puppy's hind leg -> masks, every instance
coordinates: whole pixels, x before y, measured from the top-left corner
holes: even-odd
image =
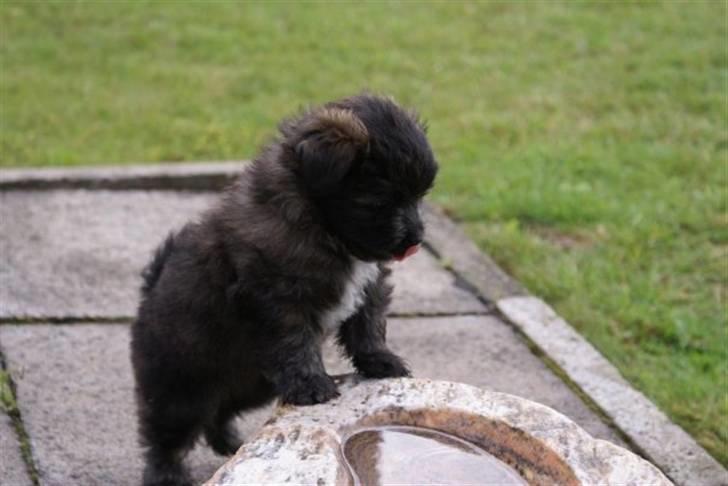
[[[204,433],[207,442],[218,455],[232,455],[239,449],[243,442],[235,425],[235,419],[239,413],[252,410],[270,403],[275,397],[272,385],[266,380],[260,377],[245,396],[234,399],[230,398],[220,406],[212,421],[205,426]]]
[[[233,455],[242,444],[242,441],[234,424],[238,409],[230,404],[227,404],[221,407],[209,423],[205,425],[204,432],[205,439],[214,452],[220,455]]]
[[[189,403],[180,398],[170,400],[163,405],[147,406],[142,415],[141,432],[143,444],[147,447],[145,456],[146,462],[143,477],[143,486],[183,486],[192,485],[192,480],[183,463],[183,459],[186,453],[193,445],[200,433],[206,416],[209,412],[204,403]]]

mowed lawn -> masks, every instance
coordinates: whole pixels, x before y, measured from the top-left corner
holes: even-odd
[[[515,277],[554,306],[637,386],[727,466],[728,410],[726,296],[728,265],[727,9],[725,1],[652,3],[455,2],[343,4],[306,3],[164,2],[5,2],[0,5],[0,165],[10,167],[250,158],[273,133],[277,120],[303,106],[371,88],[415,107],[429,120],[431,140],[443,167],[433,197],[463,223],[470,235]]]

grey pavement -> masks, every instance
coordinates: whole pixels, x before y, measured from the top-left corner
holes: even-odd
[[[37,478],[29,478],[19,451],[18,438],[6,415],[0,415],[0,485],[138,484],[141,467],[140,449],[137,444],[128,343],[128,324],[135,312],[140,270],[162,237],[214,203],[214,194],[201,190],[221,187],[238,171],[239,163],[204,165],[183,164],[153,167],[40,171],[0,171],[0,351],[15,384],[23,429],[29,438]],[[689,438],[685,439],[648,399],[636,393],[595,350],[563,321],[543,310],[543,306],[478,250],[439,209],[427,205],[428,249],[394,267],[395,292],[388,334],[391,346],[409,361],[416,376],[457,381],[525,397],[550,406],[571,418],[593,435],[624,446],[620,432],[680,484],[726,484],[724,470]],[[196,480],[203,481],[226,460],[199,446],[189,456]],[[350,365],[330,343],[325,348],[326,368],[333,374],[351,371]],[[250,436],[267,417],[268,408],[240,421],[240,427]],[[637,399],[644,421],[629,420],[629,397]],[[579,396],[586,396],[601,407],[598,413]],[[656,452],[661,438],[677,441]],[[607,376],[615,386],[604,386],[597,381]],[[679,454],[686,451],[692,462],[684,462]],[[580,363],[589,361],[587,369],[579,369]],[[543,352],[548,358],[548,367],[540,357]]]
[[[151,256],[154,249],[168,233],[201,213],[214,203],[215,196],[208,193],[158,191],[50,190],[0,192],[0,240],[3,257],[0,262],[0,319],[42,320],[107,319],[131,318],[135,312],[138,299],[139,273]],[[395,299],[391,310],[394,315],[466,313],[484,312],[485,308],[472,294],[454,285],[456,279],[441,267],[429,253],[422,252],[404,264],[394,264]]]
[[[31,439],[34,456],[42,484],[63,486],[73,484],[135,485],[139,483],[142,465],[137,441],[133,399],[133,387],[128,348],[128,326],[123,324],[6,325],[0,326],[0,341],[10,372],[15,378],[18,396],[26,430]],[[409,360],[415,376],[462,382],[523,396],[548,405],[570,417],[595,436],[620,443],[618,438],[520,341],[511,328],[495,317],[479,316],[427,317],[392,319],[388,330],[389,341],[393,349]],[[205,447],[198,446],[191,455],[190,464],[196,479],[202,482],[224,463],[225,458],[215,456]],[[325,361],[328,371],[334,375],[352,370],[332,344],[325,349]],[[266,418],[265,411],[240,422],[247,435]]]
[[[129,358],[128,326],[112,324],[93,325],[79,324],[75,325],[52,325],[0,326],[0,340],[10,373],[16,379],[17,393],[25,429],[30,437],[34,458],[39,474],[40,484],[57,486],[80,485],[131,485],[140,483],[142,462],[136,439],[136,422],[134,413],[133,382]],[[190,464],[196,480],[201,482],[210,477],[223,461],[207,448],[197,446],[190,456]],[[241,422],[242,430],[249,434],[252,427],[261,425],[265,416],[257,414],[246,422]]]
[[[28,486],[32,485],[27,466],[22,457],[19,440],[10,417],[0,410],[0,451],[2,451],[0,463],[0,485],[15,486]]]
[[[41,484],[137,484],[142,462],[137,441],[128,346],[128,324],[92,323],[93,319],[130,321],[135,312],[140,271],[161,238],[214,203],[214,194],[182,191],[56,189],[40,191],[0,191],[0,231],[3,257],[0,263],[0,318],[7,322],[0,327],[0,347],[17,387],[17,397]],[[410,318],[393,318],[389,332],[392,347],[409,360],[417,376],[458,381],[516,394],[549,405],[572,418],[595,436],[618,442],[617,436],[574,393],[533,354],[507,323],[487,313],[489,309],[427,250],[404,262],[393,264],[395,291],[391,314]],[[224,461],[204,447],[196,447],[190,459],[196,479],[203,481]],[[351,366],[329,344],[325,359],[331,374],[351,371]],[[265,417],[263,413],[241,424],[251,431]],[[68,324],[34,324],[47,319]]]

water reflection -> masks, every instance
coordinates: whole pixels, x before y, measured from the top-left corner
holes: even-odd
[[[512,468],[477,446],[448,434],[429,429],[405,426],[390,426],[363,429],[351,435],[344,441],[343,452],[357,486],[433,484],[442,485],[527,485],[526,481]]]

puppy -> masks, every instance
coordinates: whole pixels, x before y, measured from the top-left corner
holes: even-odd
[[[142,298],[132,330],[131,354],[135,377],[141,440],[146,449],[145,485],[189,484],[189,477],[182,463],[183,456],[201,434],[218,454],[233,454],[241,443],[232,425],[235,415],[278,398],[285,403],[304,405],[326,402],[339,394],[322,363],[321,346],[326,337],[334,336],[361,375],[373,378],[408,376],[407,365],[387,348],[385,341],[386,313],[392,288],[387,282],[389,261],[403,259],[416,251],[424,235],[417,204],[432,185],[438,168],[423,128],[415,116],[388,99],[366,94],[329,103],[280,124],[280,136],[256,158],[209,212],[166,239],[143,274]]]

